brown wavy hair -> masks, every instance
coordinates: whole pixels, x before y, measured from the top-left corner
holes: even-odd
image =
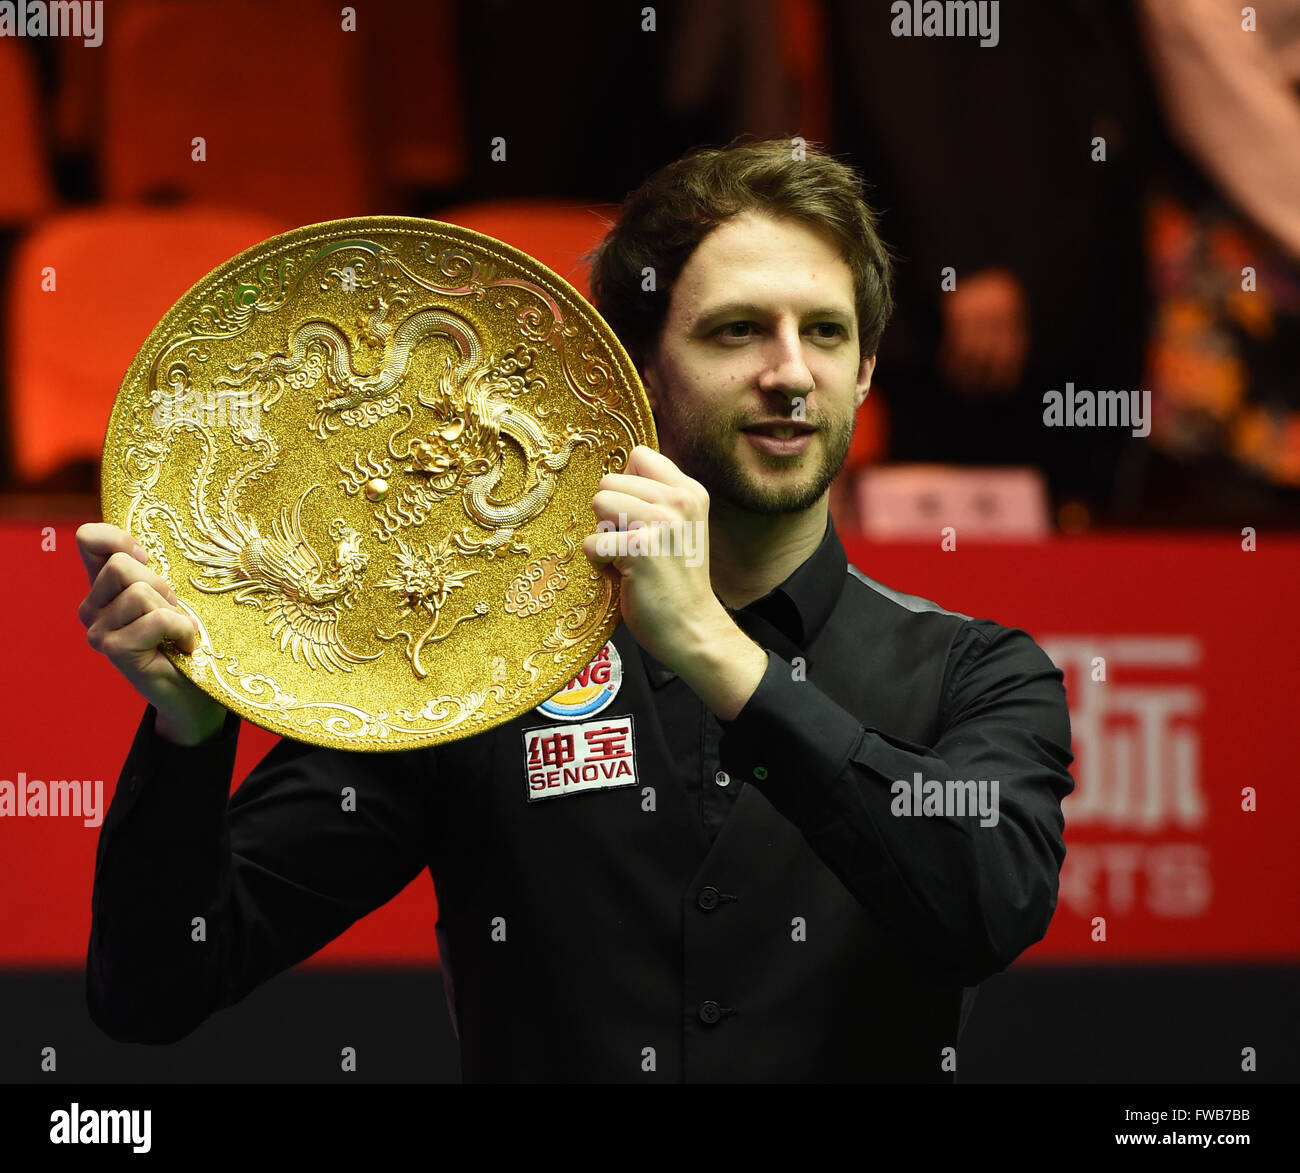
[[[590,284],[593,302],[640,369],[657,346],[667,314],[672,287],[697,246],[717,225],[749,209],[799,221],[830,236],[853,275],[861,356],[874,355],[894,306],[891,288],[893,256],[877,234],[877,216],[864,198],[864,180],[855,170],[812,144],[802,145],[802,159],[791,139],[747,142],[737,139],[724,148],[700,147],[658,170],[622,201],[617,219],[599,245],[585,259],[591,263]],[[656,292],[643,291],[643,270],[654,269]]]

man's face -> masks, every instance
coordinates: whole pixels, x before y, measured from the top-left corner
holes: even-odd
[[[875,357],[859,358],[854,291],[850,270],[828,238],[801,223],[747,211],[717,226],[697,247],[675,282],[660,342],[642,373],[664,453],[707,489],[711,498],[752,513],[772,515],[808,510],[822,498],[847,455],[857,408],[868,393]],[[794,430],[793,439],[782,439],[773,433],[781,426]]]

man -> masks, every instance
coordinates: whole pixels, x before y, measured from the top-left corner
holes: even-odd
[[[891,591],[850,567],[827,513],[827,490],[844,457],[890,309],[890,263],[854,171],[817,152],[759,143],[690,153],[631,194],[593,263],[594,299],[639,364],[664,450],[635,449],[624,472],[604,478],[591,506],[600,524],[708,526],[706,560],[664,542],[656,553],[621,552],[604,525],[583,541],[587,557],[622,579],[622,623],[601,655],[618,664],[605,706],[582,731],[624,730],[632,749],[632,782],[551,796],[542,742],[549,719],[540,711],[445,747],[385,755],[351,754],[282,740],[229,797],[238,719],[198,692],[156,649],[167,636],[192,649],[193,632],[126,533],[98,524],[77,533],[94,586],[80,609],[89,637],[150,701],[100,836],[87,971],[89,1008],[99,1026],[118,1040],[167,1043],[319,948],[429,867],[440,899],[437,935],[465,1080],[950,1080],[972,989],[1044,935],[1054,909],[1063,850],[1060,801],[1071,789],[1068,715],[1060,672],[1026,634]],[[356,811],[341,811],[342,786],[356,788]],[[206,942],[191,940],[192,917],[206,917]]]

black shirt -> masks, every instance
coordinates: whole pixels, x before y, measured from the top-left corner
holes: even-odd
[[[770,655],[762,682],[733,722],[720,723],[678,676],[641,649],[621,623],[610,640],[623,678],[589,717],[531,712],[493,730],[443,746],[383,754],[346,752],[281,739],[230,796],[239,718],[232,713],[213,742],[182,748],[157,736],[150,705],[128,756],[98,842],[87,970],[89,1010],[99,1026],[119,1041],[173,1042],[265,980],[309,956],[429,868],[437,890],[444,985],[467,1081],[950,1080],[973,988],[1043,937],[1055,908],[1064,847],[1061,801],[1072,789],[1069,717],[1061,673],[1026,632],[952,612],[873,582],[850,565],[830,520],[819,548],[780,586],[732,616]],[[996,822],[984,808],[913,804],[921,783],[996,779]],[[206,940],[194,941],[194,917],[205,917]],[[918,783],[899,798],[894,783]]]

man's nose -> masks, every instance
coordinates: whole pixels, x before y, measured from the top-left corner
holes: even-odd
[[[814,381],[805,359],[802,337],[796,324],[784,324],[772,332],[763,350],[764,362],[758,383],[760,390],[781,394],[789,398],[808,395],[813,389]]]

